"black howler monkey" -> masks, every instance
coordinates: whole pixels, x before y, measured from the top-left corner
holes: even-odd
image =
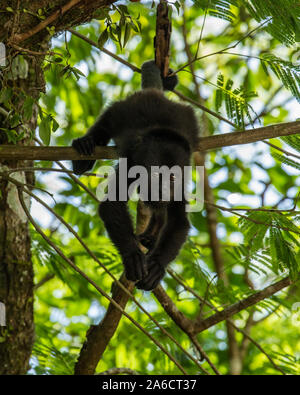
[[[177,83],[177,77],[173,76],[162,78],[159,70],[152,60],[143,64],[142,69],[142,90],[133,94],[124,100],[116,102],[107,108],[96,122],[83,137],[73,140],[72,145],[79,153],[88,155],[92,153],[96,146],[106,146],[110,139],[114,140],[119,156],[127,159],[128,168],[135,165],[144,166],[148,171],[153,166],[166,166],[170,168],[177,165],[182,169],[190,164],[191,154],[196,147],[198,132],[197,122],[193,109],[188,106],[168,100],[163,94],[163,90],[173,90]],[[148,227],[142,235],[135,236],[126,201],[103,201],[99,207],[99,214],[103,221],[110,237],[122,256],[126,277],[130,280],[137,282],[136,286],[141,289],[148,290],[154,289],[163,277],[167,266],[177,255],[188,234],[189,227],[184,198],[180,201],[175,201],[171,190],[171,201],[144,201],[151,210],[152,214]],[[74,160],[73,169],[76,174],[81,174],[92,168],[94,161]],[[143,254],[139,247],[139,240],[148,250],[148,254]],[[127,181],[129,186],[134,180],[128,177]],[[119,167],[116,173],[117,182],[119,175]],[[172,175],[170,178],[172,190]],[[164,188],[160,183],[158,188]],[[117,189],[120,183],[116,182]]]

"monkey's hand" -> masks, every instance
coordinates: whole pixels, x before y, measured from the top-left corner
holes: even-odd
[[[85,136],[76,139],[72,141],[72,145],[76,150],[79,153],[85,155],[92,155],[95,149],[95,142],[93,136],[89,135],[85,135]]]
[[[88,135],[74,140],[73,139],[72,146],[79,154],[90,155],[94,152],[95,147],[95,143],[93,137]],[[73,160],[72,162],[73,166],[73,170],[75,174],[82,174],[87,171],[92,169],[93,166],[95,162],[94,160]]]
[[[137,289],[142,289],[148,291],[149,291],[156,288],[159,283],[163,278],[165,275],[165,269],[163,265],[161,263],[159,259],[159,256],[155,255],[149,255],[147,258],[147,262],[148,274],[140,281],[136,284]]]
[[[132,281],[136,281],[141,280],[146,277],[148,272],[146,262],[146,258],[142,251],[141,251],[137,248],[136,250],[128,252],[122,256],[125,269],[125,274],[127,279]]]
[[[173,91],[176,86],[178,83],[178,78],[176,74],[175,74],[171,76],[168,76],[174,72],[172,69],[169,69],[168,74],[167,76],[162,78],[163,90]]]

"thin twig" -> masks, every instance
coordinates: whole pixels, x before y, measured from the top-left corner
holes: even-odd
[[[99,48],[98,44],[92,40],[73,29],[69,27],[68,31],[79,38],[83,40],[91,45],[104,53],[109,56],[128,67],[133,71],[136,72],[141,73],[141,69],[135,66],[127,61],[104,48]]]
[[[18,184],[17,188],[20,202],[25,213],[29,220],[32,224],[36,230],[44,239],[58,254],[63,259],[78,273],[84,278],[103,296],[107,299],[124,315],[139,329],[155,343],[176,365],[184,374],[188,374],[185,370],[177,360],[150,334],[119,305],[116,301],[112,298],[101,288],[88,276],[75,264],[68,258],[64,255],[62,251],[48,238],[35,221],[31,215],[27,207],[23,197],[23,192],[24,188]],[[28,193],[28,191],[25,192]]]
[[[13,183],[18,187],[22,187],[22,190],[28,194],[38,202],[41,204],[57,218],[75,237],[85,249],[92,258],[104,269],[106,273],[110,275],[115,282],[133,301],[141,310],[141,311],[147,315],[149,319],[153,321],[157,327],[177,345],[181,350],[184,353],[201,369],[203,368],[199,365],[197,360],[187,351],[182,347],[178,341],[159,324],[158,321],[153,318],[147,311],[136,299],[123,285],[122,283],[118,281],[114,275],[99,261],[95,255],[87,246],[73,229],[67,222],[42,200],[37,196],[30,191],[24,188],[21,183],[13,179],[8,177],[8,180]]]
[[[221,115],[220,114],[213,111],[203,105],[197,101],[190,98],[184,95],[180,92],[177,90],[173,90],[173,91],[179,98],[192,104],[206,112],[218,119],[227,123],[236,129],[237,125],[225,118]]]
[[[62,54],[52,51],[46,51],[42,52],[30,50],[26,48],[21,47],[13,43],[10,43],[10,46],[14,48],[18,51],[20,52],[24,52],[30,55],[37,56],[52,56],[57,55],[61,57],[62,55]]]
[[[127,368],[119,368],[115,367],[99,373],[99,375],[116,375],[120,374],[135,375],[140,375],[140,373],[134,370]]]
[[[216,368],[216,366],[212,363],[210,359],[203,349],[199,342],[198,341],[196,336],[192,336],[191,339],[195,347],[201,356],[203,358],[207,361],[209,365],[216,374],[217,375],[221,375],[220,371]]]
[[[189,66],[190,66],[191,62],[193,63],[200,60],[216,55],[221,54],[225,53],[224,52],[234,48],[251,35],[256,31],[263,27],[263,26],[271,21],[272,17],[271,17],[249,32],[234,44],[218,51],[208,54],[195,58],[190,62],[186,63],[180,67],[173,73],[171,74],[175,74]]]
[[[253,343],[268,359],[274,368],[284,375],[286,375],[286,373],[276,364],[268,353],[261,347],[259,343],[258,343],[250,336],[246,333],[246,331],[238,327],[230,320],[230,324],[239,332],[243,334],[243,336]]]
[[[92,191],[75,176],[74,175],[74,174],[68,172],[69,177],[84,190],[96,201],[99,202],[98,198],[97,197],[94,193],[93,191]],[[69,171],[68,170],[60,161],[59,161],[55,161],[55,162],[61,169]],[[43,146],[43,143],[36,137],[35,136],[35,141],[41,146]]]
[[[203,298],[183,281],[180,279],[176,273],[170,270],[167,271],[172,275],[176,281],[177,281],[189,292],[193,294],[196,298],[200,300],[200,302],[205,304],[208,306],[218,314],[220,312],[217,307],[214,306],[214,305]],[[228,323],[236,330],[243,334],[250,341],[265,355],[266,355],[269,360],[276,370],[280,371],[283,375],[284,373],[276,364],[273,360],[261,346],[241,328],[237,327],[231,319],[227,318]]]

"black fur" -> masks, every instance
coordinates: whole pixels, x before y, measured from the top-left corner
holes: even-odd
[[[142,89],[155,88],[160,90],[164,90],[173,91],[176,86],[178,82],[177,74],[171,75],[173,76],[162,77],[159,69],[156,65],[154,61],[148,61],[143,64],[141,69],[142,75]],[[174,70],[170,69],[168,74],[172,74]]]
[[[125,156],[128,161],[128,166],[141,165],[148,169],[152,166],[166,166],[170,167],[177,165],[182,167],[190,164],[190,156],[196,145],[198,134],[198,127],[194,112],[191,107],[171,101],[164,97],[163,92],[157,89],[146,89],[132,95],[125,100],[116,102],[105,111],[91,128],[86,135],[73,141],[72,145],[81,154],[91,154],[96,146],[106,146],[111,138],[115,141],[120,158]],[[150,201],[145,203],[151,208],[152,216],[148,227],[144,233],[138,237],[135,236],[131,219],[125,201],[112,202],[107,200],[101,203],[99,209],[99,214],[104,222],[110,237],[118,249],[122,257],[125,269],[126,276],[129,280],[137,281],[137,287],[146,290],[150,290],[156,287],[165,274],[165,268],[177,255],[188,234],[189,224],[185,210],[185,201],[156,202]],[[76,174],[81,174],[92,168],[94,161],[73,161],[73,169]],[[144,255],[139,248],[139,241],[149,249],[148,255]],[[135,180],[129,178],[128,185]],[[116,177],[120,176],[118,167]]]

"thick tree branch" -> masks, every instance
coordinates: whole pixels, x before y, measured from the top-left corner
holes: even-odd
[[[16,34],[12,34],[8,41],[8,43],[12,46],[29,39],[28,43],[36,41],[36,36],[44,38],[49,35],[46,29],[49,26],[54,26],[56,33],[67,29],[73,26],[87,22],[93,19],[94,16],[98,9],[108,6],[118,1],[116,0],[97,0],[93,1],[81,0],[71,0],[66,2],[65,0],[54,0],[50,3],[44,2],[34,2],[28,7],[33,15],[37,12],[39,8],[50,9],[48,16],[37,25],[35,17],[28,17],[28,13],[26,16],[25,23],[22,23],[22,32],[18,31]],[[16,14],[24,15],[23,10],[18,7],[14,10]],[[49,37],[47,37],[48,42]]]
[[[24,33],[18,34],[12,37],[10,41],[15,44],[17,44],[20,42],[24,41],[45,28],[50,24],[55,21],[58,17],[63,15],[69,10],[77,4],[81,2],[83,0],[72,0],[63,6],[59,8],[52,14],[37,25],[35,27]]]
[[[243,329],[240,328],[235,325],[232,319],[227,319],[227,321],[232,327],[233,328],[241,333],[261,351],[270,361],[274,368],[284,374],[284,372],[278,367],[270,356],[255,340],[251,338],[247,332],[247,328]],[[190,293],[196,297],[200,302],[201,304],[205,304],[211,308],[213,310],[218,313],[218,309],[212,304],[199,295],[194,289],[189,287],[184,281],[178,277],[179,276],[169,269],[168,270],[169,274]],[[256,321],[255,324],[256,324],[260,321]],[[172,301],[169,303],[173,303]],[[195,334],[194,337],[196,336]]]
[[[122,316],[122,311],[112,303],[110,303],[105,315],[101,322],[97,325],[92,325],[89,329],[87,333],[85,342],[80,352],[79,357],[75,366],[75,375],[90,374],[94,374],[99,361],[116,330]],[[113,289],[112,298],[116,303],[124,309],[128,301],[129,297],[121,288],[115,285]],[[119,281],[132,292],[134,288],[134,283],[125,279],[124,274]]]
[[[172,25],[168,15],[169,11],[169,7],[167,1],[161,0],[157,7],[156,27],[155,48],[155,62],[161,71],[162,75],[165,77],[167,76],[169,69],[169,57],[170,41]]]
[[[85,249],[90,256],[113,278],[114,282],[112,291],[113,295],[111,299],[108,298],[111,302],[103,319],[100,324],[91,327],[87,334],[87,339],[82,349],[77,363],[75,367],[75,374],[92,374],[96,367],[111,338],[115,332],[125,307],[129,298],[132,298],[133,302],[147,315],[162,332],[165,335],[171,339],[179,348],[183,352],[201,369],[202,369],[197,360],[186,350],[182,347],[180,343],[151,316],[139,302],[135,299],[131,293],[134,287],[134,283],[127,280],[123,274],[119,282],[102,263],[97,258],[67,222],[51,208],[37,196],[25,188],[23,184],[8,176],[7,179],[32,197],[41,204],[55,216],[75,237]],[[137,232],[140,233],[143,229],[143,218],[137,218]],[[164,350],[160,343],[154,342],[163,350]],[[175,359],[171,358],[177,365],[180,368]],[[57,252],[57,247],[51,243]],[[101,332],[105,332],[105,336],[101,335]],[[131,320],[136,325],[137,321]],[[151,336],[153,340],[155,339]]]
[[[159,302],[167,314],[169,315],[179,328],[181,328],[186,334],[191,335],[193,334],[193,321],[188,318],[180,311],[178,309],[171,299],[164,290],[160,284],[153,292],[156,298]]]
[[[74,160],[79,159],[83,160],[100,159],[117,159],[118,157],[114,147],[97,147],[94,154],[90,156],[79,155],[73,147],[42,147],[26,146],[4,145],[0,145],[0,159],[13,160],[25,159],[32,160],[47,160],[51,161],[64,160]],[[230,146],[247,144],[278,137],[291,135],[300,134],[300,121],[285,123],[249,130],[242,132],[235,132],[222,134],[199,138],[199,144],[197,150],[201,152],[224,147]]]
[[[149,333],[136,321],[132,318],[116,300],[111,297],[77,266],[74,262],[64,255],[64,254],[45,234],[34,220],[29,211],[24,200],[23,193],[31,195],[31,193],[20,183],[13,179],[9,180],[16,185],[20,202],[26,215],[36,230],[53,249],[78,273],[84,278],[103,296],[110,301],[113,308],[119,310],[120,315],[125,315],[130,321],[153,341],[176,365],[184,374],[187,374],[185,370],[175,358]],[[94,355],[91,361],[89,358],[86,365],[81,367],[80,371],[77,371],[76,374],[90,374],[94,373],[93,368],[96,369],[96,358]],[[123,295],[120,295],[119,291],[115,290],[115,297],[125,306],[129,297],[126,296],[126,301]],[[103,328],[109,330],[108,337],[108,341],[113,336],[115,329],[114,331],[113,325]],[[104,342],[105,348],[109,342]],[[126,285],[130,282],[125,279]],[[116,324],[117,327],[119,320]],[[125,292],[121,290],[123,294]]]
[[[195,333],[199,333],[216,324],[227,319],[243,310],[244,310],[273,295],[279,291],[292,284],[290,277],[287,277],[271,285],[260,291],[228,307],[221,311],[216,313],[204,320],[200,318],[195,321],[194,329]]]

